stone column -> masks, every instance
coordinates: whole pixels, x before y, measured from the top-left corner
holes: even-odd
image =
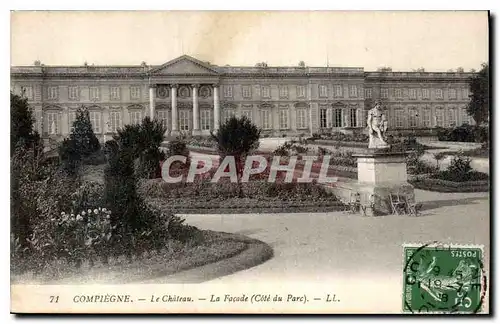
[[[219,129],[220,125],[220,112],[219,93],[219,86],[218,84],[214,84],[213,86],[214,94],[213,92],[214,98],[214,130],[216,131]]]
[[[199,117],[198,95],[199,84],[193,84],[192,87],[193,108],[193,128],[192,135],[200,135],[201,133],[199,123],[200,122]]]
[[[175,135],[174,136],[179,134],[178,127],[178,121],[177,100],[177,91],[178,85],[176,84],[172,84],[171,87],[171,103],[172,109],[171,113],[172,121],[171,135]]]
[[[152,121],[155,117],[155,103],[156,85],[154,84],[150,84],[149,89],[149,115]]]

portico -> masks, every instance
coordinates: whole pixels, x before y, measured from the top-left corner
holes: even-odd
[[[170,109],[170,125],[167,125],[167,133],[172,136],[178,135],[182,131],[191,131],[191,135],[201,135],[203,130],[218,130],[220,122],[219,83],[214,83],[210,84],[198,83],[187,84],[173,83],[171,84],[150,84],[149,97],[149,116],[153,119],[158,117],[156,111],[158,99],[164,99],[170,96],[170,105],[161,104],[161,107]],[[213,120],[208,127],[205,122],[202,129],[200,126],[200,88],[201,90],[202,106],[205,110],[208,106],[212,112]],[[191,110],[190,116],[192,116],[191,127],[185,127],[179,128],[179,108]],[[169,91],[165,91],[167,87]]]
[[[189,57],[180,57],[151,70],[149,73],[149,117],[163,119],[167,128],[166,135],[175,136],[181,133],[188,133],[192,135],[199,135],[206,134],[211,130],[218,130],[220,123],[220,112],[219,91],[220,77],[219,72],[209,64]]]

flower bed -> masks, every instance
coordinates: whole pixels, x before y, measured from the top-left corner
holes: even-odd
[[[168,245],[161,249],[151,251],[132,261],[122,257],[110,259],[107,264],[98,261],[91,267],[86,262],[78,269],[68,266],[66,262],[55,261],[44,271],[40,273],[26,272],[21,274],[13,273],[11,278],[13,282],[20,284],[87,284],[91,282],[95,284],[116,284],[133,283],[174,274],[181,271],[190,269],[232,257],[247,249],[248,243],[235,239],[229,234],[206,231],[196,230],[196,239],[185,242],[177,241],[169,241]]]
[[[142,196],[147,197],[149,201],[160,207],[167,207],[178,213],[200,212],[216,213],[220,210],[238,212],[253,212],[266,211],[271,212],[297,210],[320,211],[341,209],[342,205],[339,200],[320,185],[313,183],[284,183],[280,182],[272,183],[256,180],[241,184],[242,188],[242,195],[239,193],[238,184],[227,182],[212,183],[205,180],[197,180],[192,183],[181,183],[173,184],[158,180],[143,180],[139,185],[139,191]]]

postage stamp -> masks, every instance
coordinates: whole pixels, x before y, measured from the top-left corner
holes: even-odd
[[[435,242],[425,244],[407,244],[403,245],[405,262],[403,272],[404,276],[403,293],[403,312],[408,313],[467,313],[471,314],[481,312],[486,288],[486,277],[484,273],[483,257],[484,257],[483,247],[478,245],[448,245]]]

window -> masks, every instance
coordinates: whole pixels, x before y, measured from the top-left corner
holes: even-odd
[[[447,109],[447,122],[446,120],[447,126],[451,127],[455,127],[457,123],[456,118],[456,109],[451,107]]]
[[[53,135],[58,135],[60,130],[59,125],[59,113],[57,112],[47,112],[46,114],[47,126],[46,130],[48,134]]]
[[[163,109],[161,110],[156,110],[156,115],[157,119],[161,122],[162,126],[166,129],[170,129],[170,126],[168,120],[168,110]]]
[[[355,85],[350,85],[349,90],[349,96],[352,97],[357,97],[357,86]]]
[[[298,85],[297,88],[297,97],[302,98],[306,97],[306,87],[303,85]]]
[[[402,99],[403,97],[403,93],[402,89],[398,88],[396,88],[395,91],[395,97],[399,99]]]
[[[471,124],[471,116],[468,115],[467,110],[466,108],[462,108],[461,111],[461,116],[462,124]]]
[[[224,88],[224,97],[229,98],[231,98],[233,95],[233,89],[231,85],[225,85]]]
[[[357,109],[351,108],[349,113],[350,121],[349,119],[350,124],[348,126],[352,127],[356,127],[357,125]]]
[[[343,97],[342,89],[342,85],[334,85],[334,96],[337,97]]]
[[[287,85],[283,85],[279,87],[279,94],[280,98],[288,98],[288,87]]]
[[[251,98],[251,86],[245,85],[243,86],[242,87],[242,96],[245,98]]]
[[[271,93],[270,88],[270,86],[264,85],[266,86],[262,86],[262,94],[261,92],[262,98],[270,98],[271,96],[270,91]]]
[[[89,92],[90,100],[99,100],[100,93],[99,92],[99,87],[95,86],[93,86],[89,88]]]
[[[343,125],[342,114],[342,110],[341,108],[337,108],[335,109],[334,110],[333,123],[333,127],[342,127]]]
[[[101,131],[101,112],[99,111],[90,111],[89,114],[90,119],[94,133],[100,133]]]
[[[297,129],[303,129],[308,127],[307,122],[307,110],[302,108],[296,110],[296,125]]]
[[[372,98],[372,89],[370,88],[365,88],[364,90],[365,96],[365,98]]]
[[[462,99],[468,100],[469,98],[469,89],[467,88],[463,88],[462,91]]]
[[[412,88],[410,89],[409,90],[409,98],[414,100],[417,99],[417,89]]]
[[[21,86],[21,95],[29,100],[33,100],[33,87],[31,86]]]
[[[325,108],[321,108],[320,111],[320,128],[327,128],[327,109]]]
[[[210,130],[212,122],[211,119],[211,110],[205,109],[203,111],[202,109],[200,113],[201,121],[201,130]]]
[[[112,86],[111,88],[110,86],[110,99],[113,100],[120,100],[120,88],[116,86]]]
[[[252,110],[242,110],[241,115],[242,116],[244,116],[251,121],[252,121]]]
[[[232,109],[224,109],[223,112],[223,118],[222,122],[225,123],[233,116],[235,115],[234,110]]]
[[[402,109],[396,109],[395,112],[395,127],[398,128],[403,128],[404,126],[404,110]]]
[[[42,111],[35,111],[35,117],[36,123],[35,128],[41,135],[43,132],[43,124]]]
[[[109,132],[116,133],[117,131],[121,126],[122,121],[121,120],[121,112],[119,111],[110,111],[109,118],[109,123],[108,121],[109,127]]]
[[[130,97],[132,100],[136,100],[141,98],[141,88],[138,86],[131,86],[130,89]]]
[[[188,131],[189,129],[189,110],[180,110],[179,113],[179,130],[182,131]]]
[[[448,93],[449,99],[457,99],[457,94],[456,89],[449,89]]]
[[[288,129],[289,125],[288,123],[289,117],[289,110],[287,109],[280,109],[279,114],[279,128],[282,129]]]
[[[141,124],[142,122],[142,111],[131,111],[129,112],[130,120],[130,124]]]
[[[272,125],[271,114],[270,110],[261,110],[261,117],[262,129],[263,129],[267,130],[272,128]]]
[[[423,110],[422,121],[423,127],[427,127],[430,128],[431,126],[431,109],[429,108],[424,108]]]
[[[414,107],[410,107],[409,110],[408,123],[409,121],[409,127],[414,128],[416,128],[418,125],[418,117],[419,119],[418,110]]]
[[[429,89],[425,88],[423,89],[422,90],[422,98],[425,99],[429,99],[430,97],[430,93]]]
[[[70,100],[79,100],[79,90],[78,86],[69,86],[68,89],[68,96]]]
[[[319,85],[319,97],[328,97],[328,89],[327,85]]]
[[[443,93],[442,89],[435,89],[436,100],[437,99],[443,99]]]
[[[70,132],[71,134],[74,130],[74,128],[73,124],[76,119],[76,111],[70,111],[68,115],[68,123]]]
[[[56,100],[58,97],[58,87],[56,86],[49,86],[47,90],[47,96],[49,100]]]
[[[382,88],[381,91],[381,98],[388,98],[389,96],[389,92],[387,88]]]
[[[444,127],[444,109],[441,107],[437,107],[436,110],[436,126],[439,127]]]

